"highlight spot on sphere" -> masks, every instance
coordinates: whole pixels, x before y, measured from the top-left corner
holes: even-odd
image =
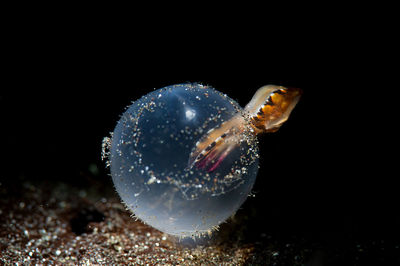
[[[235,213],[250,193],[258,173],[258,150],[256,134],[260,129],[260,119],[254,121],[255,117],[268,101],[274,101],[277,108],[279,97],[268,92],[267,100],[256,104],[252,101],[244,110],[232,99],[210,87],[197,84],[177,84],[154,91],[133,102],[123,114],[110,138],[105,138],[103,145],[103,156],[107,158],[115,188],[126,206],[138,219],[163,232],[180,237],[197,237],[205,234],[209,234],[228,218]],[[275,121],[271,125],[272,131],[279,127],[282,122]],[[264,131],[269,131],[267,123]]]

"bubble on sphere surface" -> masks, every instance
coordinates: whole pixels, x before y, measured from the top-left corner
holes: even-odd
[[[234,148],[224,155],[223,160],[207,162],[212,166],[202,167],[190,165],[189,160],[190,156],[205,136],[242,112],[242,108],[233,100],[210,87],[197,84],[177,84],[153,91],[132,104],[121,117],[112,135],[109,157],[112,177],[115,187],[125,205],[132,211],[134,215],[147,224],[163,232],[180,237],[197,237],[210,232],[236,212],[250,192],[255,181],[258,169],[258,151],[256,137],[248,130],[243,131]]]

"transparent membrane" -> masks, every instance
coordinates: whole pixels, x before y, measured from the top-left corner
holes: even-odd
[[[178,84],[154,91],[134,102],[123,114],[110,138],[106,138],[104,143],[114,185],[122,200],[137,218],[159,230],[176,236],[187,237],[196,237],[208,233],[235,213],[248,196],[255,181],[258,170],[258,150],[256,137],[249,126],[244,125],[245,130],[240,133],[235,146],[217,166],[210,168],[199,168],[188,164],[190,156],[198,144],[210,130],[217,128],[237,115],[243,115],[242,123],[248,123],[241,107],[233,100],[212,88],[198,84]]]

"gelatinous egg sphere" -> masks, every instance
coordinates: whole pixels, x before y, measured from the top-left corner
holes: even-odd
[[[172,235],[185,237],[198,236],[209,233],[237,211],[250,193],[258,172],[258,151],[256,138],[249,127],[241,131],[235,145],[229,148],[218,149],[222,152],[211,151],[211,147],[216,145],[215,140],[210,142],[194,157],[199,146],[208,142],[206,138],[244,110],[234,100],[210,87],[197,84],[178,84],[153,91],[134,102],[122,115],[112,135],[108,154],[112,177],[115,187],[125,205],[132,211],[135,216],[147,224],[161,231]],[[220,141],[225,134],[217,137]]]

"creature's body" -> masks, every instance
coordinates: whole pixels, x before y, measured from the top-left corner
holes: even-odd
[[[206,170],[209,172],[213,172],[224,159],[243,139],[242,135],[249,124],[254,134],[258,134],[266,132],[276,132],[280,127],[288,118],[291,112],[297,103],[302,93],[300,89],[283,87],[281,86],[268,85],[260,88],[255,94],[251,100],[244,109],[244,114],[239,113],[231,119],[223,123],[219,126],[208,131],[197,143],[193,151],[190,155],[188,166],[190,168],[195,167]]]

